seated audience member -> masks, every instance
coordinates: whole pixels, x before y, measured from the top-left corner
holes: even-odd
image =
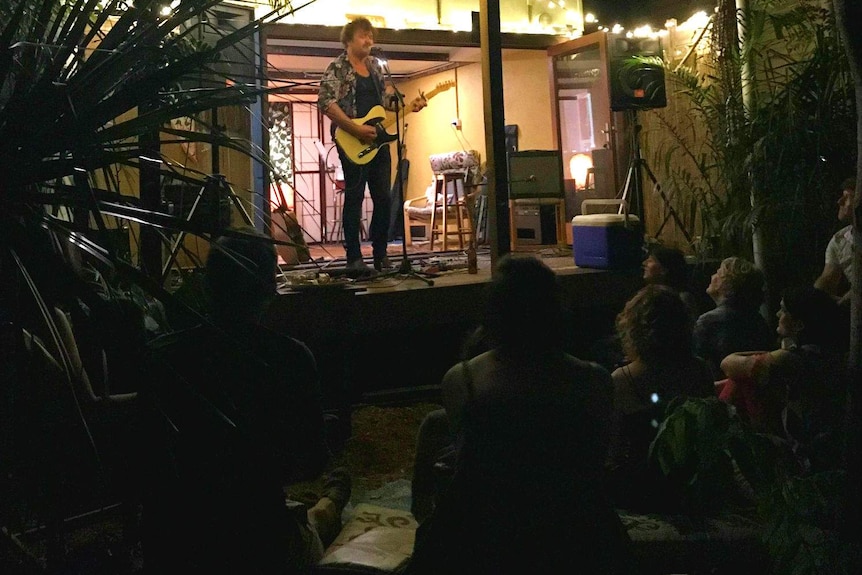
[[[611,402],[610,376],[605,369],[567,354],[560,347],[561,313],[555,276],[547,266],[535,258],[506,256],[500,260],[491,283],[483,325],[492,343],[490,350],[450,368],[442,383],[446,414],[459,439],[454,476],[430,518],[420,525],[414,554],[407,573],[557,573],[583,568],[584,572],[630,573],[627,535],[603,492],[602,467],[606,453]]]
[[[670,402],[679,397],[707,397],[716,395],[709,365],[692,355],[691,326],[686,306],[673,290],[665,286],[651,285],[640,290],[627,304],[617,318],[617,330],[630,363],[613,371],[614,405],[607,469],[614,501],[617,506],[633,509],[657,509],[665,504],[658,484],[647,466],[649,448]]]
[[[206,283],[211,306],[207,323],[155,340],[152,385],[142,395],[149,408],[151,444],[144,511],[144,558],[148,572],[296,573],[318,561],[325,547],[339,532],[341,511],[349,497],[349,478],[343,469],[334,470],[325,483],[326,495],[309,511],[299,504],[285,504],[284,485],[318,477],[328,462],[316,362],[308,348],[300,342],[262,327],[258,319],[275,293],[276,253],[271,243],[244,230],[245,237],[231,234],[213,243],[206,265]]]
[[[774,338],[764,318],[758,311],[764,297],[764,280],[762,272],[747,260],[737,257],[730,257],[723,260],[705,292],[716,302],[716,308],[701,315],[696,322],[693,333],[695,354],[705,359],[712,369],[714,379],[719,380],[725,377],[720,366],[723,359],[731,353],[744,350],[771,349]]]
[[[433,511],[437,497],[447,485],[455,466],[455,458],[457,454],[456,436],[451,428],[445,409],[437,409],[426,414],[418,430],[413,472],[411,480],[411,512],[419,523],[423,522]],[[489,349],[485,329],[481,326],[471,332],[464,343],[461,356],[461,360],[468,360]]]
[[[689,270],[683,253],[679,249],[657,246],[651,250],[649,255],[643,263],[643,279],[647,285],[665,285],[677,292],[685,305],[693,324],[700,315],[700,307],[695,297],[689,290]]]
[[[832,435],[841,417],[844,395],[842,387],[842,334],[837,332],[838,304],[826,293],[812,286],[785,290],[778,315],[777,332],[781,339],[781,349],[769,352],[758,351],[733,353],[723,360],[722,367],[729,379],[722,387],[720,397],[730,402],[760,430],[785,437],[795,445],[811,451],[811,445],[826,446],[822,438]]]
[[[692,326],[700,314],[701,306],[696,298],[689,290],[689,273],[684,254],[679,250],[658,245],[654,245],[650,250],[648,255],[642,264],[644,284],[649,285],[664,285],[675,291],[686,305]],[[618,332],[610,336],[598,338],[590,351],[590,356],[606,368],[612,370],[627,363]]]
[[[820,276],[816,280],[813,286],[824,291],[836,299],[840,306],[849,306],[850,291],[853,275],[853,259],[852,218],[856,185],[856,180],[852,178],[842,182],[842,194],[838,202],[838,219],[840,223],[847,224],[835,233],[830,240],[826,249],[824,267]]]

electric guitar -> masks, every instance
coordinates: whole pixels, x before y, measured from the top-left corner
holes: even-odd
[[[386,129],[396,122],[394,116],[387,119],[386,111],[383,106],[377,105],[372,108],[363,118],[352,119],[355,123],[373,125],[377,131],[377,135],[374,141],[368,144],[362,142],[357,138],[340,127],[336,129],[334,139],[339,147],[353,164],[362,165],[369,163],[376,155],[380,147],[396,139],[397,135],[388,133]],[[436,87],[426,94],[420,92],[420,98],[426,101],[454,86],[455,81],[440,82]],[[402,117],[412,112],[412,110],[406,110]]]

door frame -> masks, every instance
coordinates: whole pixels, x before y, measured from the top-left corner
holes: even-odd
[[[602,145],[598,145],[600,138],[596,136],[596,149],[603,148],[609,151],[609,168],[610,181],[602,182],[599,190],[599,182],[596,182],[598,197],[615,197],[623,180],[626,166],[622,165],[627,156],[626,151],[620,147],[624,144],[618,136],[621,132],[625,119],[623,114],[611,110],[610,104],[611,82],[609,71],[608,39],[606,31],[598,31],[569,41],[551,46],[547,49],[550,87],[553,101],[551,113],[552,125],[556,135],[558,149],[563,150],[563,135],[560,117],[558,91],[558,75],[554,64],[556,57],[583,51],[587,48],[599,47],[599,62],[602,79],[596,83],[597,88],[595,93],[598,97],[592,102],[593,113],[600,108],[607,111],[608,120],[604,128],[594,121],[594,129],[598,129],[599,134],[605,134],[606,142]]]

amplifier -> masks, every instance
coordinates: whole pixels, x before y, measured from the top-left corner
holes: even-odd
[[[556,244],[556,233],[555,206],[541,206],[537,205],[527,206],[515,206],[514,213],[515,231],[518,243],[531,244]]]

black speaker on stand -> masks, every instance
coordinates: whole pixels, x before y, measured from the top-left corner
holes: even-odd
[[[667,102],[661,44],[659,38],[628,38],[622,34],[608,34],[608,49],[611,109],[615,111],[651,109],[665,107]]]
[[[653,185],[653,192],[658,193],[665,205],[665,217],[654,237],[658,236],[671,217],[687,240],[691,243],[691,237],[651,169],[642,156],[640,144],[641,127],[637,115],[638,111],[666,107],[667,101],[661,43],[659,38],[629,38],[621,34],[608,34],[608,53],[612,111],[627,111],[627,123],[631,130],[631,158],[621,198],[629,203],[631,213],[637,214],[641,221],[645,222],[643,185],[641,171],[645,171]]]

